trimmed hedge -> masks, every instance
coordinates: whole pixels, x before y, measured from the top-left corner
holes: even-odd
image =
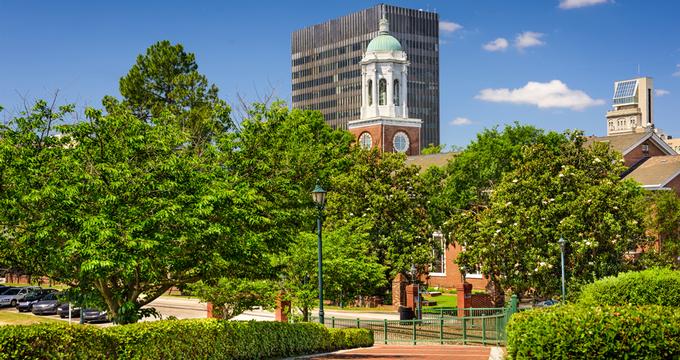
[[[654,268],[642,271],[622,273],[615,277],[607,277],[582,287],[578,302],[591,305],[647,305],[680,306],[680,272],[663,268]]]
[[[101,328],[90,326],[71,326],[64,324],[46,324],[23,326],[0,326],[0,359],[34,359],[38,358],[81,359],[256,359],[285,357],[373,345],[373,333],[368,329],[328,329],[318,324],[308,323],[250,322],[223,321],[212,319],[196,320],[170,320]]]
[[[680,359],[680,311],[676,308],[651,305],[647,306],[615,306],[592,307],[580,305],[566,305],[522,312],[513,315],[507,327],[507,350],[510,359]]]

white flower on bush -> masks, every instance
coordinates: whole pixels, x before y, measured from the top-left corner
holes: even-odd
[[[518,181],[518,179],[513,179],[512,181],[513,183],[517,183]]]
[[[565,176],[563,175],[565,174],[561,173],[557,176],[561,178]]]
[[[496,221],[497,224],[502,224],[502,220],[499,219],[497,220]]]
[[[593,163],[600,163],[601,161],[597,156],[593,161]]]
[[[512,203],[513,202],[510,201],[506,202],[505,206],[507,207],[508,206],[512,205]]]

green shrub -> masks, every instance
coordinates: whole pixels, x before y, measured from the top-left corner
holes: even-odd
[[[0,359],[45,359],[49,358],[70,359],[254,359],[286,357],[349,348],[373,345],[373,335],[369,329],[328,329],[318,324],[306,323],[248,322],[222,321],[211,319],[180,320],[149,322],[103,328],[88,326],[57,324],[45,324],[25,326],[0,326]]]
[[[642,271],[622,273],[615,277],[608,277],[582,287],[578,302],[591,305],[647,305],[680,306],[680,272],[663,268],[654,268]]]
[[[507,327],[507,350],[510,359],[674,359],[680,357],[680,313],[677,308],[652,305],[646,306],[612,306],[592,307],[580,305],[565,305],[527,311],[514,314]]]

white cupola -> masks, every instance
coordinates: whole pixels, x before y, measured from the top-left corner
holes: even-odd
[[[399,41],[389,33],[389,21],[383,16],[379,23],[379,34],[369,44],[366,52],[361,62],[362,74],[362,96],[361,119],[368,119],[377,117],[400,118],[408,118],[407,99],[407,76],[409,63]]]

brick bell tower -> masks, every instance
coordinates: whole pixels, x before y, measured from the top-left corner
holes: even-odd
[[[399,41],[389,33],[389,24],[384,15],[379,24],[379,35],[369,42],[365,55],[361,61],[362,75],[362,102],[360,119],[348,122],[348,129],[357,139],[359,145],[366,149],[377,148],[385,152],[401,152],[410,155],[420,155],[420,135],[422,120],[408,117],[407,97],[407,76],[409,63]]]

